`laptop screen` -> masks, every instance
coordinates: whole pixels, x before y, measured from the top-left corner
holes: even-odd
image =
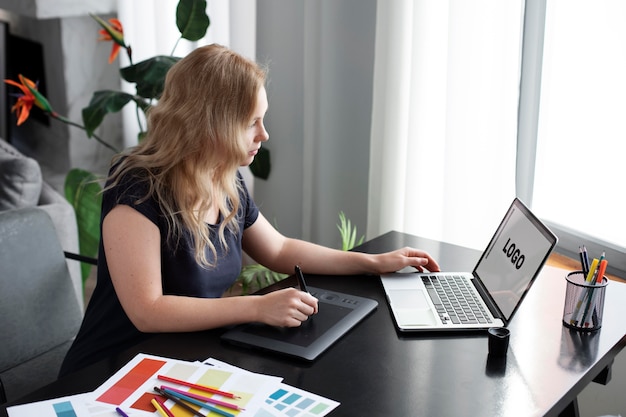
[[[527,209],[520,200],[515,199],[512,204],[478,263],[474,272],[478,276],[497,304],[506,321],[508,321],[528,289],[533,279],[537,275],[557,241],[557,237]]]

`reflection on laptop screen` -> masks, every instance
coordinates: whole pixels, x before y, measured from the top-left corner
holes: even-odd
[[[476,267],[476,273],[497,302],[499,307],[508,321],[520,299],[528,288],[529,284],[543,262],[552,244],[549,236],[545,234],[532,214],[518,205],[514,205],[501,224],[493,238]]]

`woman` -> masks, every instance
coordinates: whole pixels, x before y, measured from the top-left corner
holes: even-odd
[[[275,271],[289,273],[298,264],[306,273],[339,275],[392,272],[407,266],[439,270],[437,263],[424,251],[406,248],[383,254],[374,255],[336,250],[283,236],[264,218],[249,195],[237,168],[251,164],[261,145],[270,138],[263,124],[268,102],[264,86],[266,74],[258,65],[218,44],[197,48],[168,71],[162,96],[148,116],[148,134],[143,142],[120,156],[112,166],[103,197],[97,284],[85,314],[82,326],[62,366],[62,375],[123,350],[155,332],[190,332],[249,322],[288,327],[298,326],[317,310],[317,300],[309,294],[290,287],[262,296],[220,297],[240,273],[243,250],[258,262]]]

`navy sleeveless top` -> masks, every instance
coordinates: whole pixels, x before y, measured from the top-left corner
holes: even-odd
[[[254,223],[258,217],[259,211],[251,197],[239,172],[238,179],[241,184],[240,199],[241,203],[238,215],[239,231],[236,235],[226,228],[225,235],[229,250],[223,249],[216,232],[210,235],[217,252],[216,266],[210,269],[200,266],[195,259],[189,235],[185,233],[176,243],[167,241],[168,225],[158,202],[153,197],[138,203],[147,193],[147,185],[135,177],[127,175],[115,187],[108,190],[103,194],[101,221],[118,204],[129,205],[158,226],[161,236],[161,269],[163,290],[163,294],[208,298],[218,298],[232,285],[240,273],[242,265],[242,239],[243,231]],[[59,375],[61,376],[102,359],[118,353],[150,336],[141,332],[134,326],[124,311],[115,292],[111,279],[101,238],[100,240],[98,259],[97,283],[86,310],[80,330],[65,358]],[[218,225],[206,225],[217,232]],[[213,261],[212,253],[207,250],[207,257]]]

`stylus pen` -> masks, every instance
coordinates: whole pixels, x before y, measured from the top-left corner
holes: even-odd
[[[309,292],[301,269],[297,264],[295,267],[295,272],[298,282],[300,290],[304,292]]]

